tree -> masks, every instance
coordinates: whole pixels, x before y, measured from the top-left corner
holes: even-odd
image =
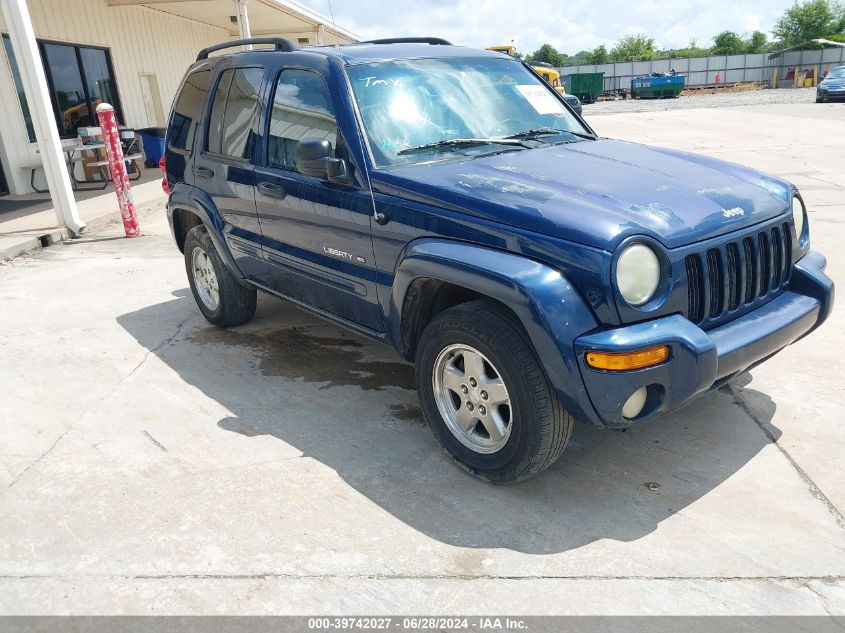
[[[556,67],[565,65],[566,60],[564,55],[559,52],[550,44],[546,43],[541,46],[535,51],[526,57],[526,61],[544,62]]]
[[[750,53],[757,53],[764,52],[768,43],[766,34],[760,31],[754,31],[745,42],[746,42],[746,48],[745,52]]]
[[[631,35],[619,39],[609,54],[610,61],[618,62],[633,61],[644,61],[654,59],[656,52],[654,46],[655,40],[643,34]]]
[[[588,64],[593,64],[600,65],[609,63],[609,54],[605,46],[606,45],[600,45],[588,54],[586,60]]]
[[[710,54],[710,49],[699,47],[695,38],[692,38],[686,48],[662,50],[657,52],[656,57],[658,59],[688,58],[691,57],[703,57]]]
[[[574,65],[588,64],[591,63],[589,59],[591,52],[587,50],[582,50],[571,56],[563,55],[566,59],[565,65],[571,66]]]
[[[812,39],[824,37],[841,33],[845,30],[845,6],[837,2],[829,0],[808,0],[802,4],[797,3],[790,7],[778,21],[773,29],[773,34],[784,47],[794,46]]]
[[[724,31],[714,36],[714,44],[710,51],[714,55],[736,55],[746,52],[747,45],[737,33],[730,31]]]

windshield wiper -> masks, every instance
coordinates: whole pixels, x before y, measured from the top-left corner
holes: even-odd
[[[589,134],[577,132],[569,130],[563,130],[546,127],[524,130],[508,136],[505,138],[514,139],[528,139],[542,136],[568,134],[581,138],[596,140],[596,136]]]
[[[566,131],[547,127],[542,127],[540,128],[529,129],[506,136],[505,138],[512,139],[524,139],[547,135],[556,135],[564,133]]]
[[[399,151],[396,155],[404,155],[416,153],[420,153],[443,148],[462,147],[470,147],[475,145],[492,144],[497,144],[514,146],[531,147],[530,145],[526,145],[522,140],[514,138],[453,138],[404,149]]]
[[[577,137],[586,139],[591,140],[597,140],[598,138],[596,135],[578,132],[571,131],[567,131],[567,133],[573,135]]]

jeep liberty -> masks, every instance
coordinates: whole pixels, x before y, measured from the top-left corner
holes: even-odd
[[[163,162],[168,216],[198,308],[209,322],[224,327],[245,323],[254,315],[258,290],[290,301],[321,316],[390,345],[415,366],[417,388],[427,422],[446,451],[466,470],[490,482],[519,481],[542,471],[560,457],[577,421],[616,430],[674,410],[750,369],[821,325],[833,307],[834,289],[821,254],[810,250],[807,211],[798,189],[782,179],[706,156],[601,138],[526,64],[498,53],[455,46],[437,38],[407,38],[297,49],[281,37],[229,42],[203,50],[185,75],[170,114]],[[223,51],[243,44],[270,45],[252,50]]]

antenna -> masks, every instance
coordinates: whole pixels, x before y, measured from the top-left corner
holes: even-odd
[[[329,6],[330,15],[333,27],[337,27],[333,11],[332,4],[331,0],[327,0],[328,8]],[[339,44],[339,40],[336,33],[335,34],[335,44]]]
[[[337,27],[336,26],[335,20],[333,12],[332,4],[331,0],[327,0],[328,5],[333,26]]]

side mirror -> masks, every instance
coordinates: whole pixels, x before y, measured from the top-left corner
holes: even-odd
[[[327,178],[326,166],[326,162],[331,155],[332,148],[328,140],[322,139],[303,139],[298,142],[295,153],[295,158],[297,169],[303,174],[320,178]]]
[[[330,142],[325,139],[304,139],[298,142],[295,154],[297,168],[300,173],[326,180],[338,184],[351,185],[352,181],[347,164],[343,159],[331,157],[332,149]]]

